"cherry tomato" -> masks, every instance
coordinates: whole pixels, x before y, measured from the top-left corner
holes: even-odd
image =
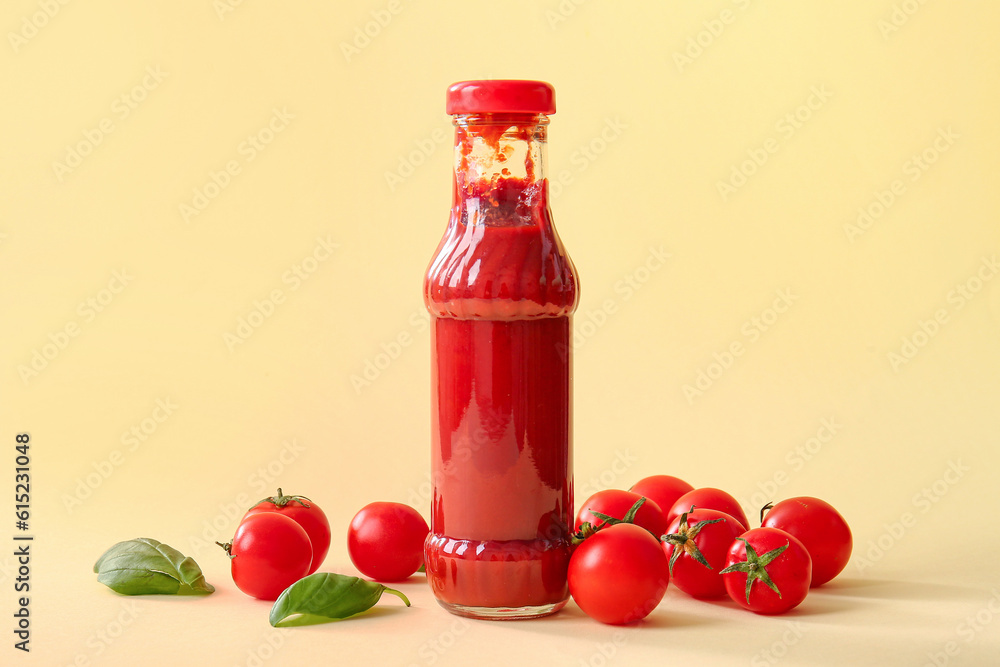
[[[289,586],[306,575],[312,562],[312,548],[308,535],[301,525],[286,516],[275,513],[262,513],[246,517],[240,524],[231,543],[222,545],[231,558],[231,571],[233,579],[239,589],[250,596],[265,600],[274,600]]]
[[[705,509],[712,509],[726,513],[740,522],[745,529],[749,527],[747,518],[738,501],[730,494],[720,489],[709,487],[705,487],[692,490],[681,496],[666,513],[668,523],[679,517],[682,513],[690,511],[692,506]]]
[[[736,519],[726,513],[710,509],[696,509],[690,513],[683,514],[671,523],[664,538],[663,548],[670,564],[670,579],[678,589],[696,598],[718,598],[726,595],[726,588],[720,572],[725,566],[730,547],[735,539],[746,530]]]
[[[361,573],[370,578],[382,582],[402,581],[415,573],[423,563],[423,544],[430,530],[426,522],[415,509],[404,504],[392,502],[373,502],[361,509],[353,518],[348,529],[348,549],[351,560]]]
[[[596,527],[606,522],[594,513],[596,512],[618,519],[622,519],[635,503],[643,497],[638,494],[623,490],[615,489],[606,489],[595,493],[581,505],[575,521],[575,529],[579,530],[581,525],[586,522]],[[654,536],[659,539],[667,525],[660,507],[654,502],[647,498],[636,514],[633,523],[647,529]]]
[[[629,489],[632,492],[644,497],[656,503],[664,513],[668,511],[682,494],[693,490],[693,486],[679,478],[667,475],[654,475],[640,480]]]
[[[669,572],[667,560],[659,543],[648,531],[636,525],[623,523],[605,527],[584,540],[574,551],[569,561],[568,574],[569,591],[578,605],[586,614],[603,623],[618,625],[636,622],[647,616],[660,602],[668,586]]]
[[[303,496],[291,495],[284,495],[279,487],[277,495],[260,501],[248,510],[244,517],[267,512],[275,512],[287,516],[303,527],[309,537],[313,551],[313,558],[307,575],[316,572],[327,555],[331,539],[331,529],[327,518],[322,509],[312,501]]]
[[[819,586],[829,581],[842,571],[849,561],[853,545],[852,534],[846,521],[838,511],[825,501],[810,497],[796,497],[781,501],[770,508],[762,522],[763,526],[784,530],[799,539],[809,551],[813,565],[811,587]]]
[[[727,567],[721,571],[727,593],[732,599],[745,608],[760,614],[780,614],[793,608],[804,600],[809,590],[812,573],[812,563],[807,549],[797,538],[781,530],[763,527],[746,531],[732,543],[726,562]]]

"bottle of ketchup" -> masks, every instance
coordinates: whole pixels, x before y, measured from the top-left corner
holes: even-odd
[[[566,578],[573,514],[572,457],[572,315],[579,299],[575,269],[552,224],[545,167],[547,117],[555,112],[554,89],[544,81],[486,80],[458,82],[448,89],[447,110],[456,126],[453,201],[448,225],[424,281],[424,299],[431,314],[432,364],[432,479],[434,484],[430,533],[424,546],[427,577],[438,602],[452,613],[477,618],[530,618],[555,613],[569,599]]]

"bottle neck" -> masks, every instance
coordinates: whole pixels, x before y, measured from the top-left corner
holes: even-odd
[[[547,211],[547,184],[545,167],[548,117],[542,114],[463,114],[454,116],[455,146],[453,209],[460,221],[467,225],[512,226],[538,224]]]

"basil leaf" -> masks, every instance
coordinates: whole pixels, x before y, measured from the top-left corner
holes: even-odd
[[[214,592],[214,587],[205,581],[202,571],[195,561],[169,546],[147,537],[117,543],[105,552],[94,565],[94,572],[98,574],[98,581],[122,595],[162,594],[208,594]]]
[[[401,598],[407,607],[411,604],[403,593],[380,584],[352,576],[320,572],[304,577],[283,591],[272,607],[269,620],[273,627],[287,627],[319,623],[346,618],[367,610],[376,604],[384,592],[389,592]]]

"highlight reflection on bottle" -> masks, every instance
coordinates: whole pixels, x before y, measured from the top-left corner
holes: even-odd
[[[556,612],[568,599],[566,579],[573,508],[572,475],[572,398],[571,319],[578,300],[576,272],[553,226],[548,204],[544,159],[548,116],[555,111],[553,87],[538,81],[467,81],[449,87],[448,108],[456,129],[453,204],[448,226],[424,282],[425,303],[431,314],[432,360],[432,477],[434,484],[430,534],[425,545],[426,575],[439,602],[453,613],[482,618],[528,618]]]

